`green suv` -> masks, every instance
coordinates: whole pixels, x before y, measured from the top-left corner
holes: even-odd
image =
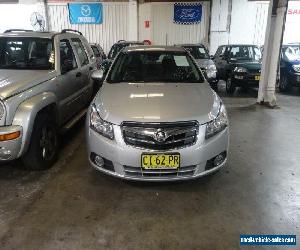
[[[218,74],[221,79],[226,81],[226,89],[227,93],[231,94],[235,92],[236,87],[241,87],[244,89],[251,87],[257,87],[259,83],[261,71],[261,52],[258,46],[252,45],[223,45],[218,48],[214,56],[214,61],[217,68]]]

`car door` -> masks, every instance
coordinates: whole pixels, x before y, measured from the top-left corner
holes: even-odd
[[[90,63],[88,54],[85,47],[84,48],[83,42],[79,39],[81,38],[71,38],[72,45],[74,49],[80,65],[80,80],[78,84],[78,88],[77,90],[78,92],[79,108],[83,108],[90,99],[92,91],[91,78],[90,80],[91,71],[95,69],[94,68]]]
[[[78,110],[78,105],[76,102],[78,95],[78,87],[80,84],[81,79],[80,78],[80,69],[70,42],[68,39],[61,39],[59,42],[59,60],[60,74],[57,78],[57,87],[58,85],[57,94],[61,111],[60,114],[60,120],[64,123],[72,117]]]

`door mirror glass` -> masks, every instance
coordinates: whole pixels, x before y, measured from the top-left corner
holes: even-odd
[[[101,68],[100,70],[96,70],[92,73],[91,77],[93,80],[102,81],[104,80],[104,72]]]

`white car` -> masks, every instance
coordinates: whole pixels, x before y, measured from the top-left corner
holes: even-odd
[[[199,69],[195,61],[185,49],[178,47],[138,46],[124,48],[114,61],[105,79],[102,87],[94,99],[88,111],[86,131],[88,146],[88,157],[91,165],[98,170],[105,173],[116,177],[133,180],[160,181],[190,179],[199,177],[213,172],[223,167],[226,163],[228,151],[229,132],[227,114],[224,105],[217,94],[212,90]],[[92,73],[92,78],[99,80],[103,77],[103,71],[99,70]]]

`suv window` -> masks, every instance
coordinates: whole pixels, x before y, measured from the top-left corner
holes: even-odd
[[[52,43],[51,39],[40,38],[32,37],[0,37],[0,68],[15,69],[31,69],[35,70],[50,69],[54,69],[54,62],[50,58],[52,51],[53,53]]]
[[[61,72],[64,73],[65,73],[74,69],[77,68],[77,65],[73,51],[69,41],[65,39],[60,41],[60,58]]]
[[[89,64],[88,56],[87,55],[83,45],[80,39],[76,38],[72,38],[71,40],[74,47],[78,55],[80,63],[83,66]]]
[[[218,57],[223,56],[224,53],[226,48],[225,46],[220,46],[222,47],[219,47],[215,55],[215,57]]]
[[[95,46],[91,46],[92,49],[96,57],[100,57],[101,55],[97,47]]]

